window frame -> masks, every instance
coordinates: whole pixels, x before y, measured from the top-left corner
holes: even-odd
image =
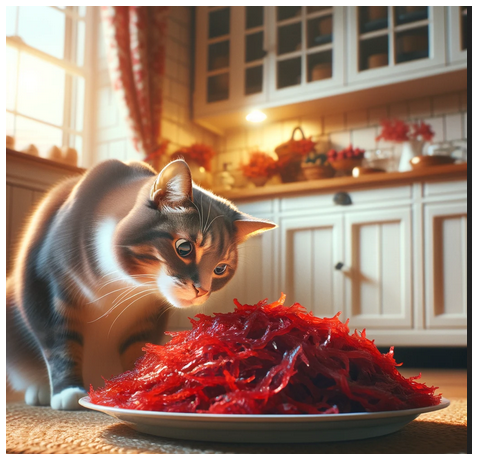
[[[85,153],[91,150],[91,129],[87,120],[92,112],[91,95],[91,77],[93,73],[94,58],[93,54],[94,26],[97,18],[96,7],[87,6],[84,17],[78,13],[78,7],[67,6],[63,9],[55,6],[49,7],[61,12],[65,15],[64,55],[62,60],[26,43],[17,35],[6,37],[6,45],[18,51],[16,75],[17,83],[19,78],[20,53],[25,53],[38,58],[65,71],[65,93],[63,103],[63,114],[61,126],[25,114],[18,111],[18,85],[15,94],[15,103],[13,109],[7,109],[6,113],[49,126],[60,129],[62,133],[62,145],[57,147],[67,146],[75,148],[74,137],[79,136],[81,140],[81,152],[78,152],[78,164],[87,165],[91,160]],[[80,77],[84,79],[83,117],[81,130],[77,129],[77,120],[72,125],[75,115],[74,101],[78,100],[74,84],[74,77]],[[82,65],[76,64],[74,60],[77,48],[77,27],[78,21],[83,21],[85,25],[84,48],[84,54]],[[15,30],[17,34],[19,17],[18,10],[19,6],[15,6],[17,9]],[[16,126],[13,131],[16,133]]]

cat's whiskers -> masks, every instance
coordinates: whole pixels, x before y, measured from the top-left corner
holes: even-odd
[[[145,297],[155,292],[155,289],[150,289],[142,296],[127,305],[117,316],[112,323],[109,329],[108,334],[108,338],[114,325],[121,315],[133,304]],[[129,298],[126,300],[130,300],[133,296]]]
[[[87,303],[88,304],[96,303],[98,301],[116,292],[127,289],[131,289],[131,286],[127,285],[120,288],[109,291],[105,294]],[[141,287],[143,285],[137,285],[139,286],[134,286],[133,288]],[[154,284],[152,281],[151,282],[145,283],[143,284]],[[101,287],[107,286],[105,285],[110,283],[107,283]]]
[[[113,302],[111,307],[104,313],[97,318],[93,320],[87,323],[92,323],[97,321],[103,318],[108,316],[117,306],[121,305],[122,302],[128,300],[126,299],[118,302],[118,298],[127,295],[132,292],[136,289],[142,287],[151,286],[155,286],[147,290],[153,292],[157,290],[156,283],[150,282],[148,283],[143,283],[142,285],[136,286],[132,288],[128,286],[112,291],[111,291],[104,296],[106,296],[113,293],[118,291],[127,289],[127,292],[124,293],[117,296]],[[145,291],[143,289],[140,293]]]
[[[127,296],[134,291],[139,288],[143,288],[146,286],[156,286],[156,283],[150,282],[146,283],[144,283],[138,286],[134,286],[130,288],[125,292],[121,294],[118,295],[112,303],[113,307],[113,308],[122,303],[123,302],[123,298]]]
[[[205,226],[202,231],[203,235],[206,233],[205,230],[206,227],[209,220],[210,213],[212,202],[212,200],[210,200],[209,208],[208,211],[208,215],[207,217]]]
[[[147,278],[156,279],[156,275],[148,274],[138,274],[134,275],[130,274],[127,276],[135,280],[137,278],[139,279],[144,277]],[[124,276],[119,276],[119,277],[111,279],[106,282],[99,287],[103,288],[109,284],[110,284],[115,282],[124,281]]]
[[[204,232],[204,234],[207,233],[208,230],[211,226],[213,222],[217,219],[221,217],[224,217],[224,215],[219,215],[217,216],[213,219],[212,220],[207,227]]]
[[[201,211],[200,228],[202,232],[203,222],[203,218],[204,212],[202,204],[203,200],[203,196],[201,193],[201,204],[200,202]]]
[[[192,200],[188,198],[189,201],[191,202],[198,212],[198,216],[200,228],[202,228],[202,216],[200,211],[198,207]]]

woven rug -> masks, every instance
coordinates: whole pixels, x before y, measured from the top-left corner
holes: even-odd
[[[234,444],[179,441],[139,433],[105,414],[86,410],[71,412],[55,411],[46,407],[30,407],[20,402],[8,403],[6,407],[6,453],[70,454],[93,454],[97,453],[118,454],[158,453],[163,454],[219,454],[248,453],[280,454],[333,453],[426,453],[431,454],[454,453],[467,453],[467,406],[466,399],[452,399],[450,406],[444,410],[423,414],[399,431],[385,436],[357,441],[308,444]]]

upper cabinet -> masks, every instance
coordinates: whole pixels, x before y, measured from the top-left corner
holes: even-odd
[[[348,12],[350,63],[348,79],[350,83],[362,81],[370,82],[374,79],[380,79],[382,84],[391,80],[416,78],[428,74],[433,68],[444,67],[445,61],[444,7],[416,6],[361,6],[349,8]]]
[[[278,114],[281,107],[308,103],[379,86],[408,82],[454,70],[466,69],[466,7],[433,7],[379,6],[375,7],[299,6],[217,6],[213,7],[196,7],[195,85],[194,90],[194,120],[217,132],[244,122],[245,112],[255,108],[268,109]],[[321,104],[323,110],[327,110],[327,104]]]
[[[468,36],[467,25],[468,21],[467,12],[467,6],[449,6],[447,9],[447,13],[448,21],[447,28],[449,32],[449,57],[448,61],[451,63],[462,62],[466,62],[467,58],[467,40]]]

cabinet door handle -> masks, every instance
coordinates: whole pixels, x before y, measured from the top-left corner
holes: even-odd
[[[338,262],[335,266],[334,268],[337,270],[341,270],[344,266],[345,265],[341,262]]]
[[[350,195],[346,192],[339,192],[334,195],[333,200],[335,204],[344,206],[353,204]]]

